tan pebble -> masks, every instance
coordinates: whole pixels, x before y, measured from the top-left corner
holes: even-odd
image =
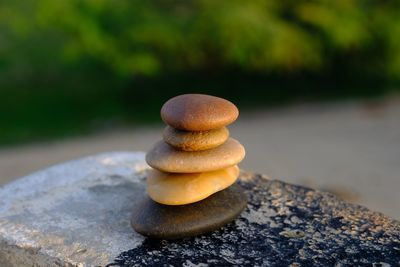
[[[182,205],[196,202],[206,198],[211,195],[228,187],[234,183],[239,175],[239,169],[236,165],[231,167],[211,172],[183,174],[161,172],[154,169],[149,170],[147,180],[147,191],[150,198],[159,203],[167,205]]]
[[[213,130],[205,131],[186,131],[175,129],[169,126],[164,129],[163,136],[163,140],[170,145],[181,150],[188,151],[197,151],[210,149],[218,146],[222,144],[227,140],[229,136],[229,130],[225,127]]]
[[[230,137],[226,142],[216,148],[200,151],[191,152],[178,150],[162,141],[157,142],[153,148],[146,154],[146,161],[150,166],[163,172],[182,173],[192,173],[214,171],[238,164],[245,157],[245,151],[243,146],[236,140]]]
[[[164,122],[174,128],[189,131],[205,131],[222,127],[230,124],[236,120],[239,114],[237,107],[229,101],[218,97],[201,94],[183,94],[175,97],[167,101],[163,106],[161,110],[161,116]]]

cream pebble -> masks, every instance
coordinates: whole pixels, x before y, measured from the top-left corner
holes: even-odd
[[[158,171],[153,169],[148,172],[147,183],[147,191],[150,198],[159,203],[167,205],[183,205],[193,203],[204,199],[211,195],[228,187],[234,183],[239,175],[239,169],[236,165],[227,168],[211,172],[176,174],[178,173],[167,173]]]

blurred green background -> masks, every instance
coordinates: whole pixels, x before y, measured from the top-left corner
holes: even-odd
[[[399,90],[400,60],[400,1],[348,0],[303,0],[237,1],[233,0],[155,1],[70,0],[66,1],[42,0],[3,0],[0,4],[0,146],[92,132],[97,130],[131,126],[159,121],[158,113],[162,102],[179,93],[202,92],[229,98],[243,108],[260,108],[302,101],[317,101],[380,96]]]

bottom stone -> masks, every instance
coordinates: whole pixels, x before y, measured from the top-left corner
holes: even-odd
[[[139,233],[152,238],[167,239],[177,239],[201,234],[218,229],[235,219],[247,205],[247,197],[239,185],[235,184],[228,188],[217,193],[201,201],[192,204],[175,206],[163,205],[155,202],[147,196],[135,207],[131,220],[132,227]]]

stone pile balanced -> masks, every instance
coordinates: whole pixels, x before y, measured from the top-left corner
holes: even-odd
[[[242,145],[236,140],[229,137],[229,130],[225,127],[237,119],[239,112],[234,104],[224,99],[213,96],[198,94],[187,94],[175,97],[166,102],[161,109],[161,116],[164,122],[168,125],[163,132],[163,140],[156,143],[146,156],[146,161],[152,168],[147,175],[147,190],[148,196],[136,207],[131,220],[131,224],[136,231],[147,236],[157,238],[175,239],[205,233],[219,228],[235,219],[246,206],[246,197],[240,188],[234,184],[239,175],[239,169],[237,165],[245,156],[245,151]]]

